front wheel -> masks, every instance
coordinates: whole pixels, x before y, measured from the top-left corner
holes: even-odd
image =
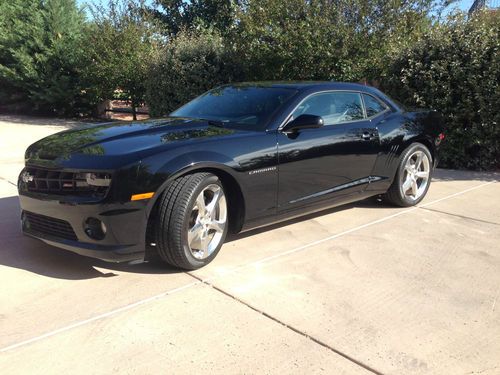
[[[427,147],[419,143],[413,143],[402,154],[400,163],[394,180],[391,186],[385,196],[387,200],[396,205],[406,207],[415,205],[421,201],[425,196],[430,186],[432,174],[432,157]]]
[[[226,237],[228,225],[228,212],[226,199],[223,186],[218,177],[210,173],[196,173],[181,177],[173,182],[162,196],[159,208],[159,217],[156,224],[156,240],[158,252],[163,261],[176,267],[189,270],[200,268],[213,260],[220,249]]]

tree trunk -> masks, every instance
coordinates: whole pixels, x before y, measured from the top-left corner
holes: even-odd
[[[137,113],[136,106],[134,102],[132,102],[132,109],[133,121],[136,121],[137,119]]]

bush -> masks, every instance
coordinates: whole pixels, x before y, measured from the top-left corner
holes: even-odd
[[[232,44],[247,68],[246,75],[249,80],[320,80],[359,81],[369,78],[378,78],[381,66],[385,66],[386,51],[392,40],[407,41],[430,24],[429,12],[433,2],[427,0],[411,0],[400,2],[372,0],[318,1],[288,0],[284,1],[266,0],[251,0],[240,5],[235,24],[228,42]]]
[[[421,107],[429,107],[437,110],[444,114],[447,126],[446,137],[440,165],[449,168],[459,168],[483,170],[498,170],[500,166],[500,113],[499,109],[500,99],[500,58],[499,54],[500,26],[500,16],[494,13],[482,13],[467,21],[463,16],[455,15],[446,22],[435,26],[410,48],[405,49],[392,56],[385,87],[393,96],[401,101]]]
[[[122,98],[131,102],[134,119],[136,118],[136,108],[144,103],[145,90],[145,82],[147,78],[149,65],[158,41],[155,24],[151,21],[149,15],[145,13],[143,1],[138,0],[123,2],[116,0],[109,0],[107,5],[98,4],[91,7],[92,20],[86,24],[85,40],[85,66],[82,70],[82,80],[85,85],[86,98],[94,108],[103,100],[114,99],[116,90],[120,89]]]
[[[233,63],[232,53],[225,48],[222,37],[218,33],[206,30],[199,33],[181,32],[162,49],[157,54],[151,66],[148,79],[146,83],[147,89],[146,100],[150,108],[150,113],[154,116],[166,115],[188,101],[208,90],[220,84],[227,83],[239,78],[238,65]]]
[[[78,71],[81,67],[81,50],[80,46],[84,21],[84,15],[73,0],[49,0],[41,2],[33,2],[22,0],[15,0],[0,3],[0,99],[5,103],[22,101],[27,108],[33,111],[61,114],[72,114],[77,106],[80,94]]]

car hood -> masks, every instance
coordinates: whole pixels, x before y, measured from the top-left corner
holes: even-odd
[[[128,122],[117,122],[94,125],[85,125],[75,129],[68,130],[51,135],[31,145],[27,150],[25,156],[27,163],[41,165],[49,167],[59,164],[64,164],[71,159],[79,158],[108,156],[109,158],[120,157],[124,160],[141,158],[165,148],[208,140],[213,140],[223,137],[227,137],[243,131],[214,126],[205,120],[182,118],[166,118],[162,119]]]

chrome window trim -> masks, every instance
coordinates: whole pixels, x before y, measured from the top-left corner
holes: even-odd
[[[290,118],[295,111],[303,102],[309,98],[314,95],[326,93],[340,93],[344,92],[351,93],[356,93],[360,94],[362,104],[363,108],[363,112],[365,117],[362,119],[342,122],[335,124],[330,125],[326,125],[327,127],[332,126],[355,123],[365,121],[370,121],[383,114],[391,110],[385,103],[384,103],[376,98],[376,99],[383,104],[386,109],[370,117],[366,117],[366,110],[364,101],[362,93],[370,96],[375,97],[374,96],[363,91],[359,90],[323,90],[312,93],[308,95],[303,99],[291,110],[289,114],[282,123],[278,126],[277,130],[281,131],[284,126],[290,121]]]

